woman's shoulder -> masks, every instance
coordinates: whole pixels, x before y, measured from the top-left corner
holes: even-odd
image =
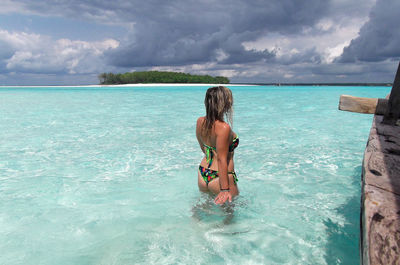
[[[223,133],[229,133],[231,132],[231,128],[229,124],[223,121],[217,121],[219,120],[215,121],[215,130],[220,132]]]
[[[232,132],[231,128],[229,124],[223,121],[216,120],[213,125],[215,130],[215,133],[218,134],[223,133],[221,134],[228,133],[230,134]],[[201,125],[202,127],[204,123],[206,118],[204,116],[197,118],[197,128],[201,128]]]
[[[206,117],[202,116],[197,119],[197,123],[202,122],[206,119],[204,118]]]
[[[197,120],[197,126],[202,126],[205,120],[205,118],[203,115],[201,118],[200,116]]]

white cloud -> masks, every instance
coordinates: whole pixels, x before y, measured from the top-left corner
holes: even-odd
[[[302,32],[302,34],[288,34],[282,35],[278,33],[270,33],[264,36],[260,36],[258,40],[250,42],[244,42],[243,44],[247,50],[254,49],[260,51],[267,49],[275,52],[278,62],[280,58],[284,58],[287,62],[291,56],[297,55],[300,53],[305,53],[311,49],[314,49],[321,56],[322,62],[329,63],[342,54],[343,48],[349,44],[351,40],[357,37],[360,28],[365,22],[367,18],[350,18],[346,21],[343,21],[339,24],[335,24],[331,19],[325,19],[316,24],[314,28],[308,29]]]
[[[333,23],[332,19],[328,18],[325,18],[321,20],[316,24],[316,28],[321,30],[322,31],[328,31],[332,29],[333,26],[334,28],[334,21]]]
[[[0,30],[0,40],[6,43],[7,43],[15,49],[18,50],[22,49],[27,50],[31,50],[40,48],[40,44],[43,42],[47,42],[50,40],[49,37],[45,36],[41,36],[38,34],[29,33],[21,32],[11,32],[4,30]]]
[[[343,52],[343,48],[349,45],[350,41],[346,41],[344,42],[339,44],[333,47],[329,47],[325,48],[324,53],[326,62],[329,63],[333,62],[335,58],[339,57]]]
[[[79,73],[95,73],[104,68],[103,57],[103,53],[108,50],[118,48],[119,42],[113,39],[106,39],[102,41],[91,42],[78,40],[62,39],[54,40],[48,36],[43,36],[38,34],[34,34],[22,32],[9,32],[4,30],[0,30],[0,41],[11,47],[12,53],[10,57],[3,60],[5,67],[8,71],[23,72],[46,73],[68,73],[72,74]]]
[[[332,0],[327,7],[329,10],[327,16],[322,18],[313,25],[309,27],[305,27],[302,32],[298,32],[293,34],[270,32],[254,41],[244,42],[243,44],[247,50],[254,49],[260,51],[267,49],[275,52],[278,63],[281,59],[283,63],[296,63],[300,54],[306,54],[313,55],[308,51],[313,50],[321,57],[321,63],[330,63],[342,54],[343,48],[349,45],[352,39],[354,39],[358,36],[360,29],[368,20],[368,15],[376,0],[354,0],[350,1],[344,0]]]

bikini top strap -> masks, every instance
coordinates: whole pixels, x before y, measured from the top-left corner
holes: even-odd
[[[206,150],[205,155],[206,153],[206,159],[208,163],[208,168],[210,168],[213,161],[213,151],[217,149],[216,148],[209,146],[205,144],[202,145],[206,148],[205,152]]]

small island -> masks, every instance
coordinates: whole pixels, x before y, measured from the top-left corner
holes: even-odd
[[[227,77],[219,76],[213,77],[209,75],[193,75],[185,73],[177,72],[155,71],[144,71],[142,72],[136,72],[116,73],[118,74],[110,73],[102,73],[98,76],[101,85],[131,84],[144,83],[189,83],[228,84],[230,81]]]

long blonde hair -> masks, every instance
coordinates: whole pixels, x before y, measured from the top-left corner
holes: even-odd
[[[203,134],[208,135],[213,126],[215,121],[217,120],[221,121],[225,121],[224,116],[226,117],[227,121],[232,127],[233,123],[233,98],[232,93],[230,89],[224,86],[219,86],[215,87],[212,87],[207,90],[204,102],[206,110],[206,116],[205,121],[203,124]]]

